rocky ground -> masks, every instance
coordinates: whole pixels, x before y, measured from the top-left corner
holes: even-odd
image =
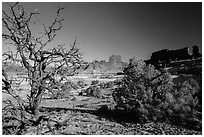
[[[106,117],[93,113],[98,107],[102,105],[106,105],[109,101],[102,99],[96,99],[88,97],[77,97],[76,101],[60,100],[49,100],[43,101],[42,106],[45,109],[41,109],[41,113],[48,116],[51,121],[47,122],[48,121],[43,121],[38,129],[35,127],[27,127],[27,130],[21,133],[27,135],[36,135],[38,131],[39,135],[99,135],[202,135],[202,131],[196,131],[191,129],[187,129],[184,127],[174,125],[167,123],[149,123],[143,124],[135,123],[131,123],[120,121],[116,121],[108,117]]]
[[[49,112],[49,114],[50,118],[63,123],[62,125],[58,126],[57,126],[55,122],[49,122],[49,127],[47,123],[48,122],[43,122],[39,131],[40,135],[54,135],[52,134],[59,135],[202,135],[202,131],[196,131],[187,129],[173,125],[165,123],[154,123],[138,124],[122,123],[118,123],[89,113],[85,113],[69,111],[62,110],[60,111],[53,111]],[[27,134],[32,135],[37,133],[36,127],[29,127],[25,133],[23,134]]]

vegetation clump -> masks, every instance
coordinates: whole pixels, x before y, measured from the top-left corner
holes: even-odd
[[[76,84],[70,81],[68,81],[64,83],[57,82],[56,84],[56,88],[53,89],[51,96],[52,99],[70,99],[71,95],[71,94],[70,90],[71,91],[78,88]]]
[[[91,85],[93,86],[89,86],[87,89],[83,89],[79,95],[81,95],[91,97],[102,98],[102,92],[99,86],[97,85]]]
[[[174,84],[173,80],[168,72],[161,72],[155,69],[153,65],[147,65],[142,61],[138,61],[133,58],[130,61],[128,67],[124,69],[125,76],[118,84],[118,86],[113,93],[113,97],[116,103],[116,109],[127,112],[130,112],[134,114],[135,118],[141,122],[154,121],[170,121],[176,123],[186,123],[186,121],[191,121],[191,120],[195,121],[198,117],[198,113],[197,108],[198,100],[196,94],[199,89],[199,87],[196,81],[192,79],[186,81],[179,85]]]
[[[108,81],[110,82],[101,82],[97,85],[101,86],[99,87],[103,89],[109,88],[113,88],[115,84],[114,83],[113,81]]]
[[[82,80],[78,80],[80,81],[77,81],[77,85],[81,88],[83,88],[88,85]]]
[[[91,85],[95,85],[99,84],[99,80],[93,80],[91,83]]]

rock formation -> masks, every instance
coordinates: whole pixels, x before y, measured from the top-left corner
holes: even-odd
[[[110,73],[114,73],[121,72],[127,63],[122,62],[121,56],[117,55],[113,55],[109,57],[109,62],[107,62],[104,60],[98,61],[94,61],[88,64],[88,65],[84,70],[82,73],[87,74],[99,74]]]

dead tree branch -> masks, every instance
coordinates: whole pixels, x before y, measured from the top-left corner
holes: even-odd
[[[57,34],[62,28],[63,18],[61,18],[61,13],[65,8],[59,7],[56,12],[56,15],[51,24],[47,26],[44,23],[43,26],[44,32],[42,36],[35,36],[32,32],[31,26],[35,15],[36,16],[40,14],[36,11],[30,12],[26,11],[22,5],[18,2],[7,5],[9,12],[4,10],[2,12],[2,24],[3,28],[2,37],[5,43],[7,42],[13,45],[13,49],[10,51],[2,54],[3,60],[2,59],[3,66],[3,92],[10,95],[17,101],[17,105],[13,105],[14,103],[9,101],[5,101],[6,106],[4,107],[5,115],[4,120],[8,119],[8,117],[14,120],[20,121],[22,126],[14,128],[14,134],[18,132],[23,126],[27,125],[38,125],[42,118],[42,116],[39,111],[39,107],[45,91],[52,91],[53,86],[56,80],[56,75],[63,74],[68,76],[76,74],[78,70],[83,62],[82,55],[79,49],[76,45],[76,39],[73,44],[71,44],[69,50],[63,45],[57,45],[47,50],[45,47],[49,45],[51,41],[53,41]],[[6,71],[6,64],[10,65],[8,63],[14,64],[18,67],[23,68],[24,73],[27,77],[29,83],[30,89],[27,96],[27,100],[25,101],[20,97],[12,87],[12,81]],[[20,112],[20,115],[16,114]]]

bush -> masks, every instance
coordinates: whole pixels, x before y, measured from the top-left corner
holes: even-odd
[[[76,82],[78,83],[77,84],[80,88],[84,88],[86,85],[86,83],[84,81],[80,80]]]
[[[180,85],[175,85],[172,80],[168,72],[161,72],[157,70],[151,65],[147,65],[142,61],[136,61],[134,58],[130,60],[128,67],[124,69],[125,75],[119,83],[118,86],[113,93],[113,97],[116,103],[116,109],[119,109],[123,111],[130,112],[134,113],[136,118],[141,122],[152,121],[159,121],[170,120],[174,122],[182,122],[186,119],[190,117],[196,117],[196,107],[198,102],[196,97],[194,95],[197,93],[198,89],[196,82],[192,80],[186,81]]]
[[[51,97],[53,99],[64,99],[64,98],[68,99],[72,96],[71,95],[70,91],[74,89],[77,89],[77,85],[70,81],[68,81],[64,83],[59,83],[61,82],[56,83],[56,88],[54,89],[53,90]]]
[[[91,85],[95,85],[99,84],[99,80],[93,80],[91,83]]]
[[[108,88],[113,88],[114,86],[114,82],[110,81],[111,82],[100,82],[98,85],[99,87],[103,89]]]
[[[190,83],[195,89],[195,90],[199,91],[193,96],[196,96],[197,97],[199,101],[199,105],[202,105],[202,89],[199,87],[202,86],[202,76],[193,75],[192,77],[192,75],[188,75],[182,74],[183,75],[179,75],[179,77],[173,79],[173,82],[178,85],[180,85],[186,81],[189,81]]]
[[[105,82],[101,82],[97,85],[102,89],[105,89],[106,87],[106,83]]]
[[[106,88],[113,88],[114,86],[114,82],[112,81],[110,81],[106,83]]]
[[[170,119],[171,117],[171,121],[176,122],[182,122],[182,123],[189,119],[197,119],[198,109],[198,103],[199,101],[196,95],[199,90],[199,88],[198,84],[195,80],[191,79],[189,79],[180,84],[179,86],[179,84],[174,86],[174,89],[172,93],[168,93],[168,95],[166,95],[166,100],[164,101],[168,102],[165,109],[169,110],[167,112]]]
[[[102,93],[100,88],[98,87],[100,86],[95,85],[93,86],[91,86],[86,89],[87,90],[82,90],[80,94],[78,95],[83,95],[91,97],[102,98]]]

